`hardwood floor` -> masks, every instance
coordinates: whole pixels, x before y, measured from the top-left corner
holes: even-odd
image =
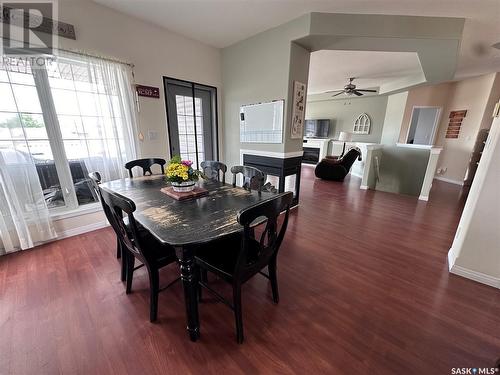
[[[414,198],[379,192],[359,190],[359,179],[353,177],[342,183],[314,180],[312,168],[304,167],[300,207],[292,212],[288,232],[278,258],[280,293],[280,305],[272,305],[270,286],[266,279],[258,277],[243,286],[245,343],[239,346],[235,341],[232,311],[208,298],[200,305],[201,341],[191,343],[186,335],[182,288],[179,283],[159,295],[159,323],[151,324],[148,318],[148,281],[144,269],[136,271],[132,295],[126,295],[115,254],[115,236],[109,228],[66,239],[0,258],[0,374],[255,374],[259,373],[334,374],[450,374],[452,367],[492,367],[500,355],[500,294],[497,290],[448,273],[446,259],[463,205],[456,186],[436,181],[428,204]],[[177,276],[179,270],[171,266],[160,274],[164,285]],[[226,293],[230,290],[217,282]]]

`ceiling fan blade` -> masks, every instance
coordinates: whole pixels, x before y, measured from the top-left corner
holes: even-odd
[[[344,89],[341,89],[337,90],[332,90],[324,92],[325,93],[333,93],[340,92],[344,92]]]
[[[362,96],[364,95],[360,92],[356,90],[352,92],[357,96]]]
[[[333,97],[335,97],[344,93],[344,91],[343,91],[341,92],[340,92],[332,96]]]
[[[356,91],[365,92],[377,92],[377,90],[367,89],[360,89]]]

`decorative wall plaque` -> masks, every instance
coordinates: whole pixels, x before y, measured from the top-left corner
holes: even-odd
[[[353,133],[356,134],[369,134],[370,132],[371,126],[371,122],[370,117],[365,113],[361,113],[356,119],[354,123],[353,129]]]
[[[449,117],[449,122],[445,137],[446,138],[458,139],[461,128],[461,125],[463,120],[466,116],[467,112],[467,110],[458,110],[456,111],[451,111]]]
[[[160,98],[160,92],[158,87],[154,87],[142,85],[136,85],[136,89],[138,96],[153,98]]]
[[[17,3],[12,1],[7,4],[11,5],[6,7],[5,2],[0,8],[0,22],[7,24],[17,24],[29,25],[34,23],[40,25],[35,28],[41,32],[66,38],[76,40],[75,29],[73,25],[57,20],[57,21],[46,15],[41,16],[25,11],[20,14],[18,8],[22,8],[35,7],[38,3],[22,2]],[[22,17],[24,20],[16,19],[14,17]],[[16,22],[12,22],[14,18]]]

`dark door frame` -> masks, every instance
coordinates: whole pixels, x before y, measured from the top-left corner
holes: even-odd
[[[194,99],[195,95],[196,85],[202,88],[204,87],[208,89],[214,90],[214,110],[212,115],[215,128],[214,136],[215,140],[214,145],[216,149],[214,155],[217,161],[219,161],[219,155],[220,157],[219,148],[218,112],[218,94],[217,87],[213,86],[185,80],[167,76],[163,76],[162,79],[163,83],[164,99],[166,111],[167,127],[167,132],[169,144],[169,157],[172,158],[172,145],[170,128],[169,121],[170,116],[169,112],[167,96],[167,80],[172,80],[187,84],[191,87],[192,92],[192,96]],[[196,129],[196,122],[195,127]]]

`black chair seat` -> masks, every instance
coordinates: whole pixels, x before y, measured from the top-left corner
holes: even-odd
[[[165,245],[158,241],[148,230],[141,226],[138,229],[137,234],[141,243],[142,247],[148,249],[148,256],[151,256],[150,262],[154,262],[160,267],[167,265],[176,261],[177,260],[174,248],[169,245]]]
[[[241,244],[243,237],[243,233],[237,233],[212,242],[205,246],[197,253],[196,260],[198,264],[202,263],[202,265],[210,271],[224,277],[227,281],[231,281],[233,277],[236,264],[240,254]],[[259,242],[252,240],[248,242],[247,264],[249,265],[253,264],[258,260]]]

